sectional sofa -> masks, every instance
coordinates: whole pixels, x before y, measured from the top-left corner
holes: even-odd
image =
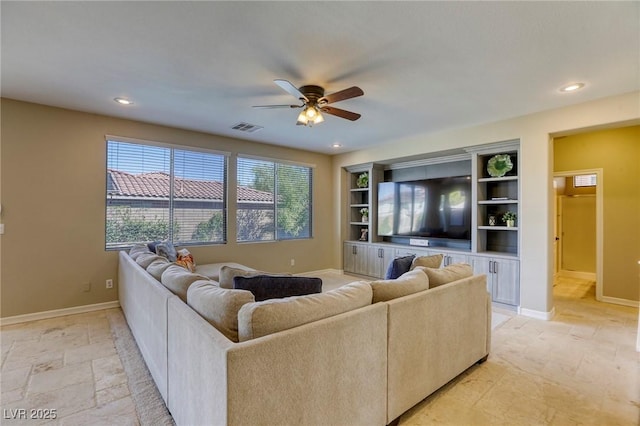
[[[355,282],[326,293],[257,302],[244,290],[222,289],[216,281],[221,265],[207,265],[188,278],[180,274],[177,285],[166,282],[179,271],[166,272],[175,267],[147,253],[135,259],[124,251],[119,254],[119,299],[125,316],[153,378],[177,425],[347,425],[383,425],[391,423],[403,413],[468,368],[488,356],[490,344],[491,305],[484,275],[470,276],[430,289],[428,274],[419,268],[392,282]]]

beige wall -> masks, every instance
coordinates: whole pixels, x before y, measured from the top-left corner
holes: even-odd
[[[558,172],[599,168],[603,169],[602,187],[603,191],[603,276],[602,289],[604,297],[639,301],[639,292],[637,274],[637,263],[640,258],[640,126],[617,128],[572,135],[554,140],[554,171]]]
[[[1,99],[1,132],[2,150],[0,184],[3,209],[2,221],[7,229],[2,237],[1,280],[1,317],[6,317],[117,300],[117,289],[105,290],[105,279],[117,277],[117,252],[105,252],[105,173],[106,157],[105,134],[232,152],[230,164],[235,163],[235,154],[242,153],[314,164],[314,208],[313,215],[314,239],[305,240],[247,244],[234,243],[235,223],[230,219],[227,245],[189,248],[198,264],[232,260],[258,269],[297,272],[339,267],[330,251],[337,244],[331,231],[336,227],[326,208],[332,201],[331,158],[326,155],[131,121],[10,100]],[[235,211],[235,185],[229,185],[229,209]],[[235,182],[235,167],[229,167],[229,182]],[[82,287],[90,282],[92,291],[84,292]],[[295,258],[295,267],[290,266],[291,258]]]
[[[553,214],[554,192],[552,188],[553,158],[551,140],[554,135],[600,126],[620,126],[640,122],[640,91],[558,109],[538,113],[490,124],[415,136],[395,141],[387,141],[379,147],[341,155],[334,158],[333,175],[335,187],[341,189],[335,196],[335,213],[338,220],[335,230],[336,240],[341,241],[347,236],[345,188],[345,172],[341,169],[345,166],[405,157],[500,141],[521,139],[521,217],[519,221],[521,231],[520,270],[521,283],[520,294],[523,312],[538,316],[550,316],[553,308],[552,284],[553,280]],[[341,251],[335,251],[333,263],[340,264]]]

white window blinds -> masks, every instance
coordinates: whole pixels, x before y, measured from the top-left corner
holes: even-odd
[[[243,242],[310,238],[312,234],[312,171],[310,167],[267,160],[239,157],[237,161],[237,176],[238,182],[237,205],[237,240]]]
[[[106,249],[115,249],[141,242],[169,240],[175,244],[185,245],[221,243],[226,241],[225,199],[226,189],[226,155],[168,147],[116,141],[107,141],[106,238]]]

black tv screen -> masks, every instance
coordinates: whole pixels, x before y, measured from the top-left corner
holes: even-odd
[[[398,236],[471,240],[471,182],[468,176],[451,177],[401,182],[387,182],[379,183],[378,190],[378,236]]]

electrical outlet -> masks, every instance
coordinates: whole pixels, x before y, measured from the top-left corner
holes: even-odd
[[[83,292],[90,292],[91,290],[91,283],[89,282],[85,282],[87,283],[83,283],[82,286]]]
[[[111,279],[107,279],[106,282],[106,288],[108,289],[112,289],[113,287],[113,280]]]
[[[293,266],[295,266],[295,259],[292,258],[290,261],[290,265]]]

